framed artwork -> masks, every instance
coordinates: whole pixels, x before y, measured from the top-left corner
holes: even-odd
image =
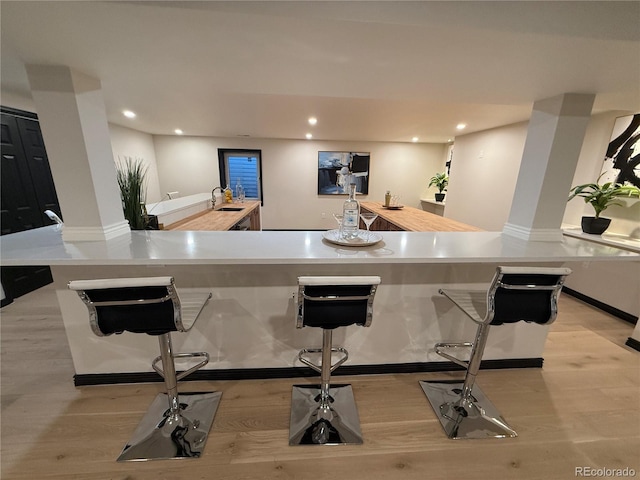
[[[349,184],[356,183],[356,191],[360,194],[368,194],[370,152],[340,152],[318,151],[318,195],[335,195],[348,194]]]
[[[622,184],[630,184],[640,188],[640,113],[621,117],[616,119],[601,171],[602,180],[598,183],[610,182],[614,182]]]

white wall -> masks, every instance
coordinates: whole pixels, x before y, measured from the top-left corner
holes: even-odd
[[[620,116],[628,115],[628,112],[610,112],[593,116],[588,127],[572,185],[577,185],[596,181],[601,172],[603,162],[616,118]],[[622,200],[628,206],[624,208],[616,206],[609,207],[602,215],[613,220],[606,232],[630,236],[640,240],[640,200]],[[580,198],[575,198],[567,204],[563,221],[566,224],[580,226],[581,216],[594,216],[594,209]]]
[[[8,107],[25,111],[35,113],[36,111],[35,103],[31,97],[26,97],[21,94],[17,94],[9,90],[2,90],[1,97],[1,106]]]
[[[528,123],[524,122],[498,128],[456,137],[446,201],[444,216],[490,231],[501,231],[508,219],[525,143]]]
[[[345,196],[317,195],[317,173],[318,151],[358,151],[371,153],[369,193],[358,198],[362,201],[383,201],[386,189],[401,196],[401,203],[420,209],[420,197],[425,190],[430,176],[443,169],[446,144],[422,144],[367,142],[332,142],[297,140],[251,139],[199,137],[154,136],[161,192],[177,190],[183,195],[206,192],[220,185],[217,148],[235,148],[258,149],[262,151],[264,205],[262,211],[262,221],[264,229],[324,229],[333,228],[335,224],[332,213],[341,211]]]
[[[219,186],[218,154],[216,141],[208,137],[154,136],[154,141],[160,186],[161,191],[165,192],[172,191],[179,191],[179,196],[185,196],[197,193],[210,192],[214,186]]]
[[[572,269],[572,274],[567,277],[565,286],[636,317],[640,316],[640,260],[621,262],[617,261],[571,262],[566,265]]]
[[[160,190],[156,160],[155,149],[152,135],[113,124],[109,124],[109,129],[114,160],[116,163],[124,161],[127,156],[133,159],[142,159],[147,168],[146,179],[146,203],[154,203],[160,201],[164,191]]]
[[[574,271],[567,279],[566,286],[635,316],[640,316],[640,262],[582,262],[569,265]],[[594,182],[600,174],[616,117],[629,114],[625,112],[611,112],[593,116],[588,127],[572,185]],[[640,200],[626,201],[628,208],[610,207],[602,215],[613,220],[606,232],[626,235],[640,239]],[[581,199],[577,198],[568,202],[563,221],[566,224],[579,226],[582,216],[594,216],[593,208]],[[640,339],[640,329],[635,329],[634,338]]]
[[[456,137],[449,187],[446,200],[445,216],[488,230],[501,231],[508,218],[527,133],[527,122]],[[640,315],[640,262],[581,262],[568,265],[574,270],[565,283],[568,287],[635,316]],[[572,185],[593,182],[598,178],[616,117],[624,114],[608,113],[593,116],[589,122]],[[619,233],[640,238],[640,202],[635,201],[630,208],[612,207],[606,210],[606,216],[613,219],[607,233]],[[565,209],[564,224],[579,225],[581,216],[594,214],[592,208],[578,198],[558,206]]]
[[[466,135],[456,137],[444,216],[492,231],[501,231],[508,218],[526,138],[528,123],[524,122]],[[572,185],[593,182],[598,178],[615,119],[628,113],[619,112],[594,115],[589,122]],[[628,208],[612,207],[606,210],[605,215],[613,220],[607,232],[640,238],[640,201],[626,201]],[[566,208],[563,223],[579,226],[582,215],[593,215],[593,209],[579,198],[557,207]]]

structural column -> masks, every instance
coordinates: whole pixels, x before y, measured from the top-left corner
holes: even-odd
[[[562,237],[561,226],[566,203],[595,98],[593,94],[567,94],[538,101],[534,103],[515,191],[508,220],[503,229],[503,234],[533,241],[560,241]]]
[[[124,219],[106,114],[100,81],[64,66],[28,65],[27,72],[33,97],[36,107],[64,220],[63,237],[64,241],[94,241],[105,240],[130,233],[128,222]]]

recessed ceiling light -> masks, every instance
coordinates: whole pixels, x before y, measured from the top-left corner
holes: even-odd
[[[466,124],[462,123],[459,123],[456,127],[456,129],[460,130],[464,130],[462,129],[466,128]]]
[[[307,133],[306,136],[306,138],[310,140],[311,138],[312,140],[312,135],[311,133]]]
[[[313,117],[311,117],[308,119],[308,123],[311,125],[316,125],[317,123],[317,118]]]
[[[184,132],[180,129],[175,129],[174,132],[178,135],[182,135],[183,133]]]
[[[130,118],[135,118],[136,116],[136,115],[133,111],[127,110],[125,110],[122,112],[125,117]]]
[[[412,138],[412,142],[416,143],[417,141],[418,143],[419,137],[416,136]]]

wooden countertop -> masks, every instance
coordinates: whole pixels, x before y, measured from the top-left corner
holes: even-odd
[[[246,201],[243,203],[234,203],[230,204],[224,203],[216,206],[216,210],[207,210],[164,227],[166,230],[195,231],[224,231],[229,230],[240,221],[252,213],[255,209],[259,208],[260,201]],[[220,211],[219,209],[224,207],[243,208],[239,211]]]
[[[371,202],[361,202],[361,208],[376,213],[382,218],[406,231],[421,232],[435,231],[452,232],[477,232],[482,231],[482,229],[453,220],[412,207],[405,206],[401,209],[395,210],[384,208],[381,203]]]

